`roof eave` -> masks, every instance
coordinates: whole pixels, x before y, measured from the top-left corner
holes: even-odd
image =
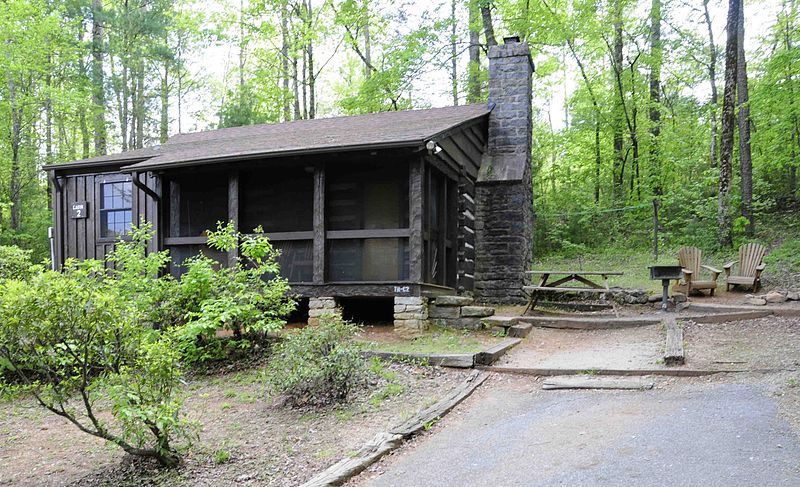
[[[423,149],[425,143],[429,138],[424,139],[396,142],[324,147],[313,149],[302,149],[267,152],[258,152],[228,156],[220,156],[211,158],[195,159],[168,162],[159,164],[147,164],[147,160],[143,162],[121,167],[122,171],[136,171],[168,169],[192,166],[216,164],[226,162],[246,161],[246,160],[313,155],[336,152],[393,149],[410,148]]]

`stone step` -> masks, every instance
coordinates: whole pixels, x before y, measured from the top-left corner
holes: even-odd
[[[433,304],[436,306],[446,307],[449,306],[467,306],[471,305],[474,301],[474,299],[468,296],[439,296],[434,299]]]
[[[524,338],[528,336],[532,330],[533,325],[529,323],[520,323],[515,325],[508,328],[507,332],[507,336],[509,337]]]
[[[514,325],[518,322],[518,317],[512,316],[490,316],[492,317],[487,317],[481,320],[486,328],[490,328],[499,327],[506,329]]]
[[[495,311],[494,308],[485,306],[461,306],[461,317],[468,317],[483,318],[488,317],[494,315]]]

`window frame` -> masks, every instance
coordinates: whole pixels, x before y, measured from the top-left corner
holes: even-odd
[[[113,174],[100,176],[96,178],[95,186],[96,204],[96,233],[98,243],[113,243],[120,239],[129,240],[130,238],[128,234],[120,235],[105,235],[103,221],[103,214],[108,212],[117,211],[130,211],[131,217],[131,225],[135,223],[134,213],[135,199],[134,194],[136,190],[131,177],[123,174]],[[131,198],[130,207],[126,208],[104,208],[103,190],[105,185],[115,183],[127,183],[131,185]]]

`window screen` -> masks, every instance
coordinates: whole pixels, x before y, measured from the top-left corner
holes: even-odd
[[[242,172],[240,176],[240,205],[239,209],[240,227],[244,232],[249,232],[258,226],[262,226],[265,232],[280,232],[309,231],[313,230],[313,195],[314,189],[313,170],[309,171],[304,167],[281,168],[275,167],[263,170]]]
[[[372,238],[370,239],[346,239],[332,240],[328,242],[328,277],[330,281],[401,281],[409,279],[409,265],[408,238]]]
[[[100,184],[101,196],[100,221],[101,231],[101,237],[113,238],[127,234],[130,231],[132,223],[132,183],[128,181],[112,182],[104,183]]]
[[[350,230],[408,228],[408,165],[404,163],[392,162],[369,165],[332,165],[328,167],[326,176],[327,184],[327,222],[327,230]]]

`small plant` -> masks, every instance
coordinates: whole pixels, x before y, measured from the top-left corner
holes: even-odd
[[[267,370],[266,378],[269,391],[282,396],[287,404],[295,407],[310,406],[320,406],[345,401],[353,389],[364,382],[368,369],[366,362],[361,356],[354,341],[358,328],[354,325],[333,316],[322,316],[320,325],[316,327],[308,327],[289,335],[276,348]]]
[[[214,464],[221,465],[228,462],[231,458],[231,453],[227,450],[223,448],[218,450],[214,453]]]

